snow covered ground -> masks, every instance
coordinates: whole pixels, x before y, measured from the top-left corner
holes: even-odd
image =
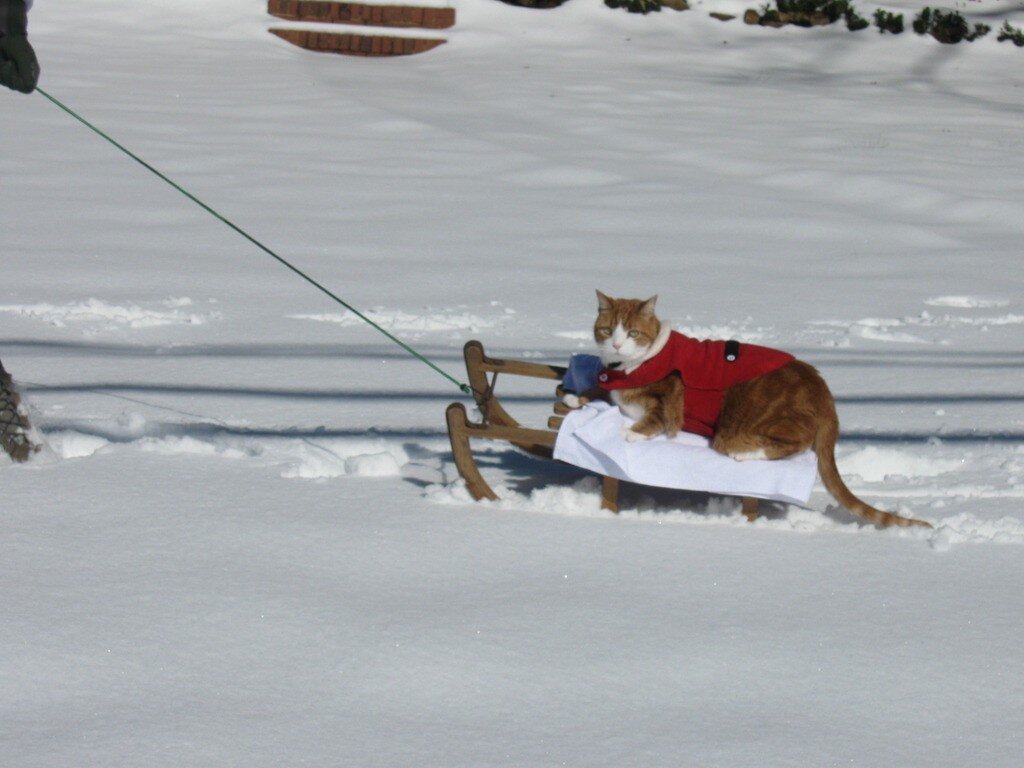
[[[46,89],[461,378],[461,344],[474,336],[497,353],[557,361],[588,347],[595,287],[614,295],[659,296],[661,314],[690,333],[776,344],[819,366],[836,394],[844,429],[838,465],[864,499],[935,523],[936,531],[876,531],[843,515],[819,487],[808,510],[781,508],[750,526],[731,500],[626,488],[622,516],[599,512],[594,479],[493,446],[481,460],[504,501],[474,505],[456,478],[443,427],[443,407],[462,394],[43,100],[4,93],[0,193],[3,229],[0,357],[18,381],[50,449],[29,466],[0,465],[0,764],[15,766],[1019,766],[1024,749],[1024,272],[1022,268],[1024,52],[991,36],[969,45],[834,29],[762,29],[710,19],[708,10],[743,12],[735,0],[640,18],[585,0],[540,13],[485,0],[461,0],[449,43],[423,56],[374,61],[309,54],[273,38],[260,0],[37,2],[29,22]],[[505,383],[518,413],[540,424],[550,410],[550,391]],[[975,20],[1024,22],[1024,4],[992,0],[957,4]]]

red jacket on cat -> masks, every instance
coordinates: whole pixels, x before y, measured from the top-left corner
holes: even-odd
[[[629,373],[606,368],[598,374],[598,386],[605,390],[627,389],[649,385],[675,372],[680,374],[684,387],[684,409],[682,430],[709,437],[713,436],[724,397],[724,391],[733,385],[744,382],[778,369],[796,358],[782,351],[754,345],[722,341],[699,341],[673,330],[661,351]]]

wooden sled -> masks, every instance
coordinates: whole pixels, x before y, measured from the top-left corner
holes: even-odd
[[[506,374],[561,382],[566,372],[566,367],[511,359],[488,358],[480,341],[472,340],[464,345],[464,354],[469,384],[481,416],[481,422],[470,421],[464,404],[456,402],[449,405],[446,411],[446,419],[455,464],[474,500],[497,500],[497,496],[482,476],[472,453],[471,439],[485,439],[506,441],[534,456],[552,459],[557,433],[564,417],[571,409],[561,401],[565,392],[556,384],[553,403],[554,415],[548,418],[547,428],[540,429],[521,426],[506,410],[495,392],[498,374]],[[618,496],[620,480],[602,475],[601,507],[618,513]],[[747,520],[754,521],[759,515],[759,499],[752,497],[742,497],[742,511]]]

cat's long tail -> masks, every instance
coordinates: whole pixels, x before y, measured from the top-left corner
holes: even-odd
[[[876,509],[862,501],[851,492],[840,476],[835,461],[834,450],[838,435],[838,418],[824,419],[815,438],[815,449],[818,461],[818,470],[823,483],[828,491],[842,506],[862,518],[881,527],[896,526],[902,527],[917,526],[932,528],[931,524],[925,521],[906,517]]]

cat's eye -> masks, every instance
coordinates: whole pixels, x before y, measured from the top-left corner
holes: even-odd
[[[631,338],[637,338],[639,335],[639,331],[637,330],[630,330],[627,335]]]
[[[605,336],[611,336],[613,330],[609,327],[601,327],[596,329],[598,334]]]

